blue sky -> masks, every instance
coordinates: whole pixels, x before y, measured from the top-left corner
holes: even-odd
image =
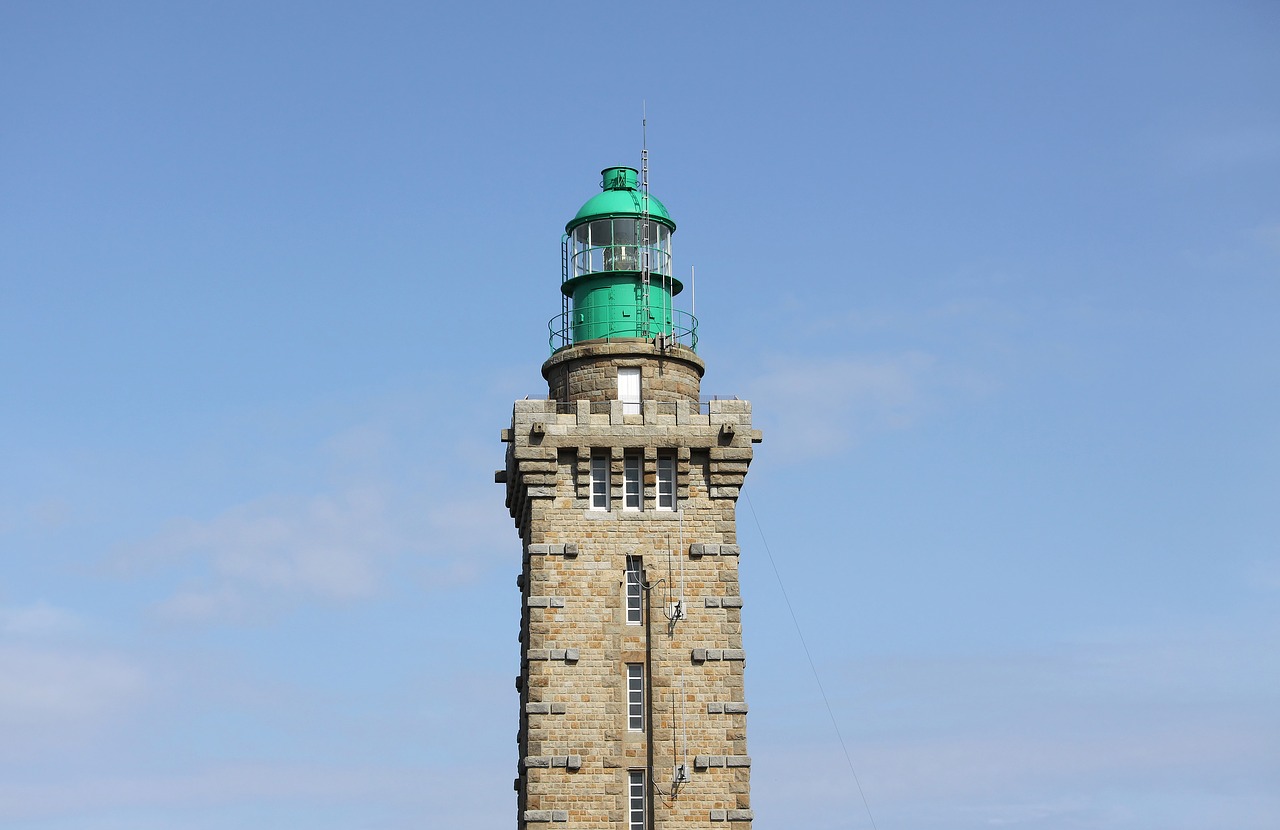
[[[1271,829],[1280,824],[1280,202],[1280,8],[1273,3],[521,4],[8,2],[0,10],[0,665],[0,826],[17,830],[502,827],[514,819],[519,544],[493,480],[512,399],[545,393],[546,321],[558,311],[559,234],[609,165],[639,163],[641,106],[647,108],[652,187],[677,220],[676,272],[696,267],[705,393],[750,397],[764,434],[740,517],[754,806],[759,827],[870,828],[765,550],[771,551],[880,830]]]

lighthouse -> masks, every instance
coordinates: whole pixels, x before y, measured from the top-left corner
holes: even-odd
[[[549,390],[546,400],[518,400],[502,440],[507,444],[505,468],[496,473],[521,542],[518,699],[517,826],[523,830],[606,828],[638,830],[752,826],[748,737],[735,507],[760,432],[752,428],[750,403],[735,398],[705,400],[700,393],[705,364],[697,353],[697,320],[674,304],[685,288],[671,268],[675,223],[662,202],[649,193],[646,162],[640,168],[612,167],[602,170],[600,188],[566,224],[561,247],[561,311],[548,323],[549,354],[541,368]]]

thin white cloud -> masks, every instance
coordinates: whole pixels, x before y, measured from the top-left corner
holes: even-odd
[[[208,520],[183,519],[172,521],[155,536],[118,551],[117,566],[186,574],[184,581],[154,607],[159,615],[172,621],[195,622],[210,620],[252,621],[306,601],[348,602],[374,598],[397,569],[424,567],[433,577],[426,583],[434,586],[471,582],[498,560],[483,553],[507,550],[511,537],[505,530],[499,494],[442,498],[419,492],[410,497],[389,498],[381,487],[364,486],[307,498],[275,496],[236,506]]]
[[[452,764],[418,767],[375,765],[341,767],[274,764],[231,764],[190,771],[65,777],[34,782],[0,782],[0,820],[62,819],[88,821],[95,827],[100,816],[121,810],[163,811],[168,821],[195,820],[210,808],[234,811],[247,805],[272,804],[276,815],[287,815],[312,826],[332,826],[325,813],[344,803],[381,804],[383,815],[400,815],[405,822],[387,826],[495,827],[515,808],[506,771]],[[507,799],[493,798],[506,784]],[[211,826],[185,823],[179,826]]]
[[[1272,702],[1280,680],[1273,657],[1278,642],[1273,631],[1245,640],[1224,632],[1149,633],[1036,653],[989,656],[865,660],[851,666],[827,688],[841,690],[833,700],[858,776],[878,817],[914,815],[911,827],[1027,826],[1068,827],[1204,826],[1204,818],[1262,798],[1280,762],[1275,739],[1280,727]],[[834,733],[796,737],[778,728],[754,744],[756,797],[775,799],[783,814],[801,818],[817,804],[816,814],[863,809]],[[1127,822],[1116,816],[1089,815],[1090,809],[1109,809],[1097,794],[1116,788],[1151,794],[1159,803],[1190,795],[1201,799],[1178,825]],[[757,700],[752,707],[756,716],[791,717],[785,708],[772,711]],[[1222,826],[1262,828],[1266,822],[1226,822]]]
[[[0,645],[0,737],[12,730],[38,730],[48,727],[65,728],[70,724],[94,720],[137,700],[146,688],[144,673],[136,666],[117,655],[8,645]]]
[[[205,562],[219,584],[234,584],[338,600],[369,596],[378,584],[378,561],[396,554],[402,541],[387,516],[385,500],[373,490],[351,490],[335,496],[318,496],[307,499],[269,498],[233,508],[208,521],[176,520],[154,537],[128,550],[127,558],[160,562],[193,557]]]
[[[797,359],[772,361],[766,372],[750,382],[748,391],[758,410],[765,415],[762,424],[775,427],[769,439],[779,443],[779,458],[803,459],[848,449],[872,431],[903,428],[915,422],[927,406],[930,387],[938,383],[937,359],[927,353],[914,351],[885,357],[867,358],[846,357],[819,362]]]
[[[0,607],[0,634],[28,637],[54,635],[73,631],[81,628],[81,622],[78,616],[69,610],[57,607],[45,602],[39,602],[34,604],[23,606]]]
[[[1280,254],[1280,223],[1274,223],[1254,228],[1251,233],[1252,238],[1273,253]]]
[[[1255,589],[1267,592],[1275,592],[1280,591],[1280,558],[1271,560],[1262,560],[1254,562],[1249,573],[1249,584]]]
[[[1280,130],[1269,128],[1226,128],[1217,127],[1182,136],[1171,145],[1171,156],[1174,163],[1184,170],[1199,173],[1265,164],[1269,163],[1280,157]]]

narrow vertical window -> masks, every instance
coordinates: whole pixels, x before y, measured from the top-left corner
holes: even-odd
[[[638,625],[642,623],[642,584],[641,561],[639,557],[628,556],[626,562],[626,624],[631,625]]]
[[[618,397],[622,404],[623,414],[641,414],[641,384],[640,367],[619,367],[618,372]]]
[[[624,510],[639,510],[641,506],[642,457],[637,453],[629,453],[624,456]]]
[[[642,731],[644,727],[644,685],[643,664],[637,663],[626,664],[627,674],[627,696],[628,730],[633,731]]]
[[[591,495],[591,510],[607,510],[609,498],[609,458],[605,453],[597,452],[591,456],[591,479],[590,483]]]
[[[675,510],[675,491],[676,459],[672,453],[660,453],[657,458],[657,510]]]
[[[629,775],[629,793],[628,830],[645,830],[645,772],[641,770],[630,770]]]

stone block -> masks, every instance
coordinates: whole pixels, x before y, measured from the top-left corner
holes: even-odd
[[[710,809],[709,821],[714,822],[723,822],[727,820],[727,811],[723,809]],[[526,811],[526,818],[528,815],[528,811]]]
[[[752,809],[736,809],[727,811],[726,818],[729,821],[752,821],[754,817]]]

